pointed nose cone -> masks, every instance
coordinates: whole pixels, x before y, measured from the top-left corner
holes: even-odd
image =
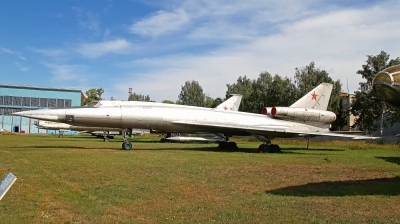
[[[50,109],[46,110],[37,110],[25,111],[13,113],[13,115],[21,116],[24,117],[37,119],[42,120],[53,121],[57,122],[61,121],[65,121],[66,116],[65,115],[65,109]]]

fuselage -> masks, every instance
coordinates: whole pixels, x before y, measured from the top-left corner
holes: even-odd
[[[159,132],[210,133],[222,133],[230,135],[240,135],[259,134],[256,127],[261,127],[266,126],[282,130],[288,129],[303,132],[309,132],[314,131],[325,132],[329,131],[329,124],[325,124],[309,122],[297,122],[275,119],[265,115],[233,111],[224,111],[207,108],[158,103],[144,102],[131,102],[121,101],[118,105],[107,107],[87,107],[30,111],[31,117],[44,120],[67,123],[72,125],[76,125],[117,128],[129,128],[148,129],[154,132]],[[274,134],[275,137],[295,137],[299,134],[290,134],[280,131]],[[249,132],[244,127],[252,127]],[[235,129],[236,126],[241,128]]]

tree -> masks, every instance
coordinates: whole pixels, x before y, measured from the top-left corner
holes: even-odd
[[[355,92],[354,100],[351,105],[351,113],[356,117],[355,126],[369,134],[370,134],[378,130],[381,126],[384,127],[390,123],[392,125],[395,123],[400,121],[400,112],[392,108],[376,98],[372,94],[372,82],[374,77],[382,70],[391,66],[400,64],[400,58],[389,60],[390,55],[383,51],[380,52],[377,56],[368,55],[367,57],[366,64],[362,65],[362,69],[357,71],[357,74],[361,75],[366,81],[360,83],[359,91]],[[386,112],[385,119],[382,120],[383,112]]]
[[[89,90],[85,92],[87,101],[90,103],[91,102],[102,100],[102,95],[104,92],[105,91],[101,88],[93,88],[89,89]]]
[[[202,107],[204,105],[205,99],[205,95],[202,88],[198,82],[194,80],[190,81],[186,81],[184,87],[183,85],[180,93],[178,97],[178,102],[183,105],[198,106]]]
[[[227,98],[231,94],[239,94],[243,95],[242,102],[240,108],[241,111],[256,113],[261,113],[263,107],[282,106],[289,106],[289,102],[294,98],[295,94],[295,89],[290,79],[286,78],[282,78],[278,75],[273,76],[267,72],[262,72],[256,80],[251,80],[246,77],[239,77],[236,83],[232,84],[227,84],[228,89],[226,93]]]
[[[246,112],[252,112],[253,110],[253,100],[251,99],[251,95],[253,91],[253,81],[246,77],[246,76],[242,77],[240,76],[237,80],[237,82],[233,84],[227,84],[226,99],[232,94],[240,94],[243,96],[239,111],[240,110]]]
[[[169,100],[163,100],[162,103],[171,104],[175,104],[173,101]]]
[[[205,95],[204,103],[204,107],[212,108],[213,105],[215,100],[211,97],[207,95]]]
[[[212,108],[214,108],[221,104],[223,101],[222,99],[218,97],[219,98],[214,99],[212,104],[211,107]]]
[[[130,95],[128,99],[128,101],[138,101],[151,102],[150,96],[148,95],[145,96],[145,95],[133,93],[133,94]]]

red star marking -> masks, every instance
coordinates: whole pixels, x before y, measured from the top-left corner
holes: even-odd
[[[312,100],[316,100],[316,99],[318,95],[316,93],[315,95],[315,91],[312,95],[311,93],[312,97]]]
[[[225,111],[226,110],[229,109],[225,106],[223,107]]]

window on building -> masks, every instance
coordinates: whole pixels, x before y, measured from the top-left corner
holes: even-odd
[[[21,100],[22,102],[21,97],[18,97],[14,96],[13,99],[13,105],[17,106],[21,106]]]
[[[40,98],[40,107],[48,107],[48,99],[46,98]]]
[[[65,99],[65,107],[71,107],[72,105],[72,100],[70,99]]]
[[[10,96],[4,96],[4,105],[12,105],[12,97]]]
[[[12,109],[10,108],[5,108],[4,111],[4,115],[11,115],[12,111]]]
[[[20,108],[14,108],[13,110],[12,108],[12,113],[19,112],[23,110]]]
[[[4,108],[0,108],[0,115],[4,115]]]
[[[57,108],[63,108],[64,106],[64,99],[57,99]]]
[[[48,107],[56,107],[57,106],[56,101],[56,99],[52,99],[52,98],[48,100]]]
[[[31,98],[31,106],[38,107],[39,105],[39,98]]]
[[[3,105],[4,103],[3,99],[5,98],[2,96],[0,96],[0,105]]]
[[[31,98],[29,97],[23,97],[22,104],[22,106],[31,106]]]

